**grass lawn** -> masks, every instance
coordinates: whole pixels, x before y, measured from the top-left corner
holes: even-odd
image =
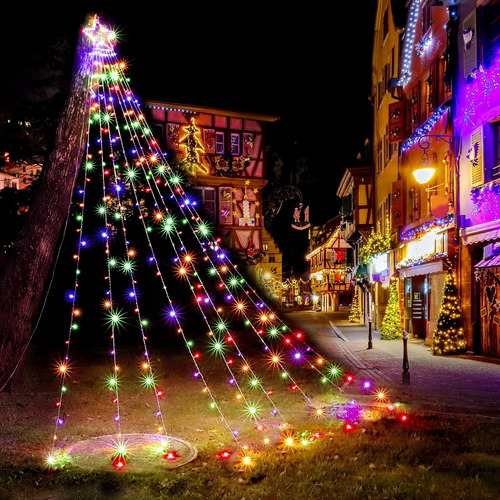
[[[402,409],[390,413],[383,405],[370,407],[371,418],[362,418],[350,433],[343,428],[344,420],[338,418],[338,409],[347,408],[351,397],[333,384],[322,384],[316,370],[290,367],[288,380],[282,379],[269,362],[269,355],[241,332],[240,345],[245,345],[245,359],[228,353],[234,360],[232,369],[241,386],[235,387],[225,364],[206,349],[206,340],[197,340],[200,350],[199,367],[220,410],[211,408],[212,398],[204,391],[205,383],[193,376],[194,364],[180,343],[152,336],[151,364],[155,367],[156,385],[165,391],[161,404],[167,434],[188,442],[197,449],[195,460],[178,467],[168,469],[162,456],[154,457],[151,468],[136,469],[132,453],[124,470],[116,471],[109,462],[95,470],[82,467],[76,461],[51,472],[46,469],[44,458],[51,449],[60,384],[54,368],[59,355],[49,346],[33,345],[30,350],[22,384],[15,392],[0,394],[0,445],[0,498],[13,499],[161,498],[300,499],[430,499],[500,499],[500,421],[455,418],[419,412],[418,408],[404,408],[409,421],[401,422]],[[113,365],[107,350],[83,337],[76,343],[62,403],[65,424],[57,429],[59,448],[98,436],[116,434],[114,393],[105,385]],[[157,430],[156,401],[153,391],[141,385],[141,350],[128,345],[119,351],[121,432],[155,434]],[[263,387],[274,392],[271,397],[249,386],[251,377],[241,369],[249,359],[253,371],[258,374]],[[255,430],[256,421],[244,408],[251,405],[256,408],[264,430]],[[230,460],[222,460],[217,456],[223,449],[232,452]],[[240,460],[245,452],[251,456],[252,464],[246,467]],[[319,408],[325,413],[319,418],[314,411]],[[283,440],[286,436],[294,438],[288,444]],[[279,409],[279,415],[271,415],[274,408]]]

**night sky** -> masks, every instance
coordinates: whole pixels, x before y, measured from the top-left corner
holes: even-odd
[[[158,7],[139,2],[129,8],[103,8],[102,2],[96,11],[91,3],[47,8],[46,4],[27,7],[23,2],[10,3],[0,31],[4,72],[1,80],[0,111],[15,106],[12,95],[21,90],[29,75],[30,60],[56,40],[66,39],[72,48],[76,42],[80,28],[88,14],[97,13],[105,20],[107,16],[119,33],[118,53],[128,61],[131,87],[141,100],[156,99],[183,104],[202,105],[277,115],[282,118],[269,130],[269,142],[288,163],[290,171],[296,158],[306,157],[308,162],[307,183],[302,186],[305,202],[311,205],[311,217],[314,223],[322,223],[336,215],[338,203],[334,193],[347,165],[355,165],[366,138],[371,138],[372,107],[370,102],[372,45],[376,0],[365,0],[361,8],[359,2],[336,2],[334,15],[325,13],[322,9],[311,5],[311,9],[277,7],[268,2],[213,4],[201,7],[192,3],[170,2]],[[281,184],[290,183],[285,177]]]

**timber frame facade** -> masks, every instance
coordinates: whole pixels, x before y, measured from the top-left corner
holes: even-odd
[[[264,227],[262,199],[262,189],[267,184],[266,173],[266,125],[276,121],[280,117],[265,114],[249,113],[198,106],[190,106],[158,101],[148,101],[147,104],[155,137],[161,142],[173,164],[178,166],[191,191],[199,201],[201,212],[222,237],[224,247],[231,249],[248,264],[259,264],[265,268],[267,262],[274,275],[281,275],[281,253],[275,245],[269,245],[270,236]]]

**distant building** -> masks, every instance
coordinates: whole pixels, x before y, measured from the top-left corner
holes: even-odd
[[[347,273],[347,264],[352,261],[352,249],[342,237],[341,228],[341,216],[337,216],[321,226],[311,240],[306,258],[309,265],[309,275],[311,292],[317,309],[326,312],[338,311],[351,305],[353,292],[353,287]]]
[[[28,187],[40,176],[42,169],[42,162],[35,159],[29,160],[17,160],[14,162],[10,161],[9,152],[5,152],[1,155],[2,159],[2,165],[0,165],[0,191],[6,188],[12,188],[20,190]]]

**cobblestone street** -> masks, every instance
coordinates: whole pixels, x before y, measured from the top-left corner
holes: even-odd
[[[307,334],[308,342],[323,355],[342,364],[346,370],[350,370],[359,378],[371,378],[377,386],[389,390],[392,400],[401,402],[418,409],[495,417],[500,417],[500,360],[474,355],[448,356],[432,356],[430,346],[425,346],[423,340],[409,338],[407,347],[410,378],[410,384],[402,384],[403,362],[403,340],[381,340],[378,330],[372,332],[372,348],[368,349],[368,327],[364,325],[354,325],[347,322],[347,313],[329,313],[309,311],[293,311],[282,314],[287,323],[303,330]],[[344,384],[343,388],[347,393],[351,390],[348,384]]]

